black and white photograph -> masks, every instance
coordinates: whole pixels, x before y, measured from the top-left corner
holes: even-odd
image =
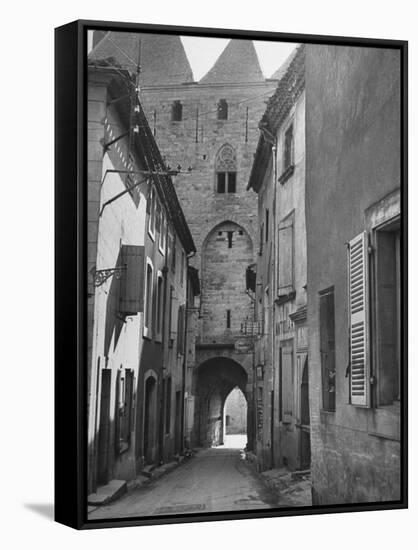
[[[87,404],[87,522],[121,518],[162,517],[309,508],[320,506],[402,503],[403,334],[402,85],[402,52],[398,45],[347,45],[164,33],[89,29],[87,33],[86,101],[87,149]]]

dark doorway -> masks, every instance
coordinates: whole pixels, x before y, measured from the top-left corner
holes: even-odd
[[[144,404],[145,408],[144,413],[144,456],[146,464],[152,463],[154,459],[155,427],[156,423],[156,379],[151,375],[146,381],[145,388],[145,397]]]
[[[97,481],[100,486],[108,483],[108,461],[109,439],[110,415],[110,404],[111,382],[111,371],[104,369],[101,375],[100,413],[99,433],[98,444],[98,472]]]
[[[309,469],[311,460],[310,433],[310,423],[309,400],[309,382],[308,359],[306,357],[304,365],[301,383],[301,450],[300,454],[301,458],[301,469]]]

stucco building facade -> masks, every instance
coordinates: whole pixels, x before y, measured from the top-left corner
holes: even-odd
[[[175,192],[169,172],[164,164],[143,111],[132,75],[111,64],[89,60],[88,81],[88,127],[89,163],[88,186],[89,286],[88,335],[90,346],[88,414],[89,493],[113,480],[133,480],[145,466],[170,461],[183,450],[187,361],[186,340],[192,341],[195,333],[186,334],[187,305],[193,305],[194,294],[198,289],[188,272],[188,256],[195,252],[194,244]]]
[[[397,500],[400,496],[401,383],[403,378],[400,349],[401,328],[400,313],[400,226],[401,206],[400,183],[400,65],[399,50],[327,46],[309,46],[306,53],[306,205],[308,280],[308,308],[313,504],[320,504]]]
[[[293,470],[309,469],[310,463],[307,333],[306,327],[307,295],[305,204],[305,47],[301,46],[293,52],[284,65],[281,78],[260,122],[260,136],[248,186],[258,194],[258,213],[260,237],[256,270],[255,291],[256,316],[261,330],[255,352],[256,369],[259,374],[256,384],[258,412],[256,455],[261,469],[286,466]]]

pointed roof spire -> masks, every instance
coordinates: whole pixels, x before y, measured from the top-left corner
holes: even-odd
[[[254,45],[251,40],[231,39],[222,53],[214,65],[204,77],[198,83],[205,84],[261,82],[265,80],[262,72]]]
[[[288,68],[295,57],[298,51],[298,46],[295,47],[295,48],[286,59],[282,64],[272,75],[269,80],[280,80],[285,74]]]
[[[140,83],[145,86],[171,84],[180,84],[186,82],[193,82],[193,74],[182,43],[180,37],[175,35],[135,33],[127,32],[108,32],[89,54],[89,62],[100,61],[112,58],[115,63],[132,72],[136,72],[136,68],[140,49],[140,56],[141,74]]]

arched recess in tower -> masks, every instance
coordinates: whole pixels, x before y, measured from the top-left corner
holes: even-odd
[[[252,308],[251,301],[246,291],[245,274],[246,267],[253,262],[253,245],[250,236],[243,227],[231,221],[224,221],[213,228],[204,241],[202,248],[202,337],[202,343],[232,343],[236,337],[240,336],[241,323],[246,317],[251,315]]]
[[[234,388],[238,387],[247,399],[247,374],[245,370],[239,363],[232,359],[224,357],[214,357],[204,362],[196,369],[194,383],[197,402],[195,421],[195,439],[198,445],[205,446],[217,446],[224,443],[225,428],[224,423],[224,407],[227,397]]]

